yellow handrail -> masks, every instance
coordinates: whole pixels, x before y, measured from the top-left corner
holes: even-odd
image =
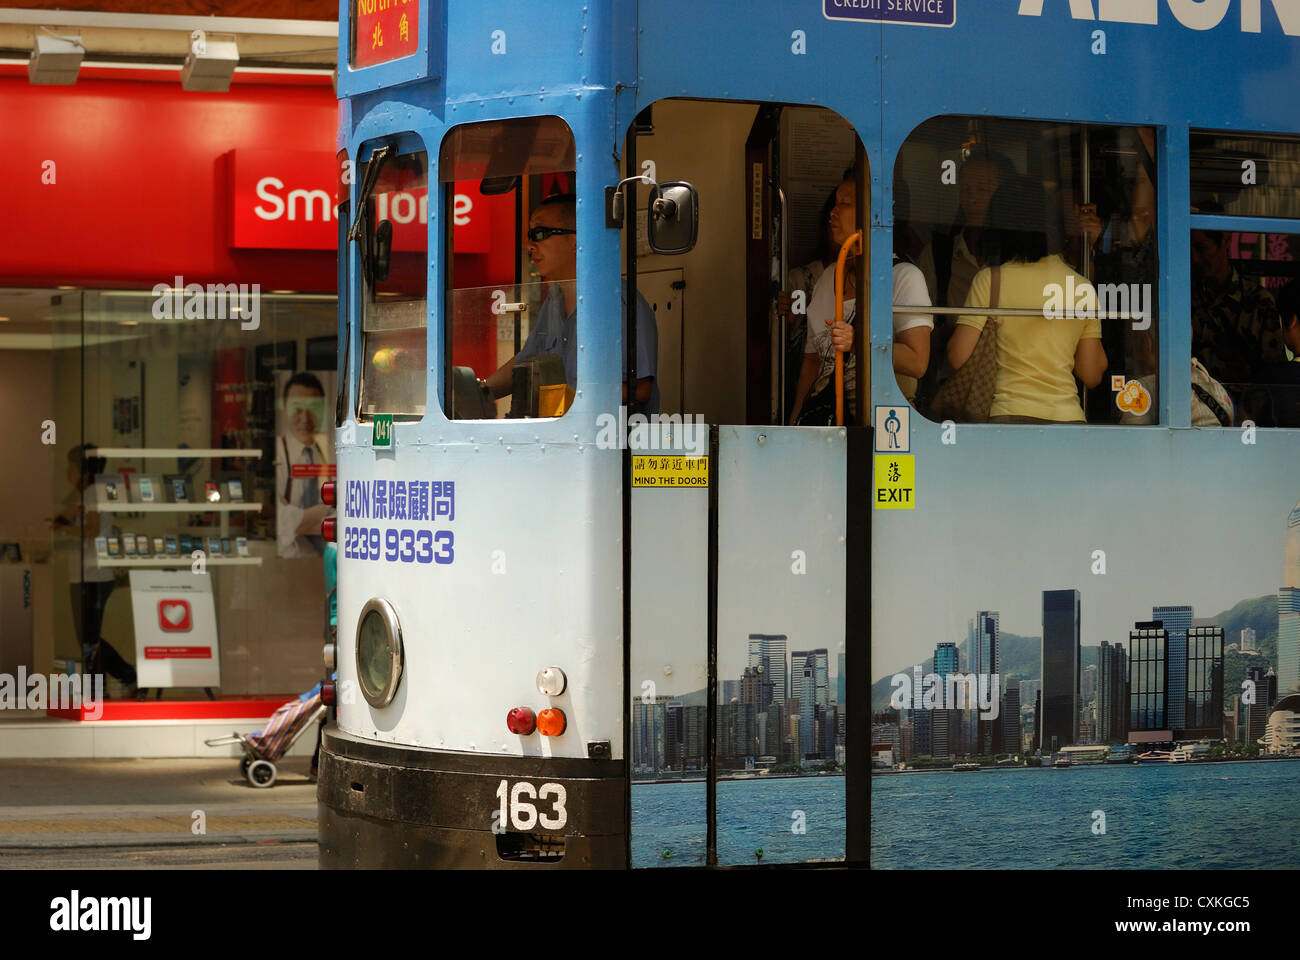
[[[852,253],[856,255],[861,254],[862,231],[858,231],[848,238],[841,247],[837,258],[835,278],[835,325],[843,323],[844,301],[843,291],[844,281],[844,269],[847,257]],[[844,415],[843,352],[835,351],[835,362],[836,426],[842,426]],[[860,290],[858,299],[862,298]]]

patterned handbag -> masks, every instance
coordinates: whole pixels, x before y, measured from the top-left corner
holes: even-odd
[[[997,379],[997,319],[990,314],[969,359],[939,389],[931,405],[931,419],[975,423],[988,422]],[[999,306],[1001,274],[1000,266],[991,270],[991,284],[990,309]]]

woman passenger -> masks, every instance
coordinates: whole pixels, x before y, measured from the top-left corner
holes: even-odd
[[[990,307],[993,266],[1001,270],[998,306],[1042,310],[1039,316],[998,315],[996,383],[989,423],[1079,423],[1086,422],[1074,376],[1090,388],[1099,384],[1109,364],[1101,344],[1101,323],[1096,317],[1096,295],[1087,279],[1074,272],[1060,256],[1059,231],[1048,230],[1049,199],[1039,183],[1024,178],[1001,185],[990,202],[984,260],[989,264],[974,277],[965,306],[973,308]],[[973,353],[987,319],[983,312],[960,316],[946,353],[954,371],[964,365]],[[1050,318],[1048,308],[1054,299],[1061,307],[1062,319]],[[1091,302],[1091,316],[1074,316],[1075,303],[1085,307]],[[1067,302],[1072,289],[1076,303]]]

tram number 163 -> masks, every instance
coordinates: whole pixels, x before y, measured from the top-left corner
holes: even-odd
[[[561,830],[567,823],[567,811],[565,807],[567,792],[563,785],[556,783],[546,783],[539,787],[527,781],[518,781],[511,787],[508,780],[502,779],[496,792],[500,807],[494,814],[493,832],[502,833],[509,827],[523,831],[531,830],[538,826],[547,830]],[[534,801],[549,801],[549,810],[541,810]]]

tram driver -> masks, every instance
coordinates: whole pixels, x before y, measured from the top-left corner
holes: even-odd
[[[562,193],[545,198],[531,215],[528,233],[528,253],[541,279],[548,284],[543,304],[533,328],[519,353],[485,380],[495,398],[511,393],[514,363],[545,354],[555,354],[561,358],[568,387],[576,389],[577,360],[576,229],[576,196]],[[637,292],[637,373],[636,402],[646,415],[659,413],[659,391],[656,381],[657,357],[657,326],[653,312],[644,297]],[[626,381],[623,390],[623,403],[628,402]],[[622,317],[626,337],[626,314],[623,310]]]

